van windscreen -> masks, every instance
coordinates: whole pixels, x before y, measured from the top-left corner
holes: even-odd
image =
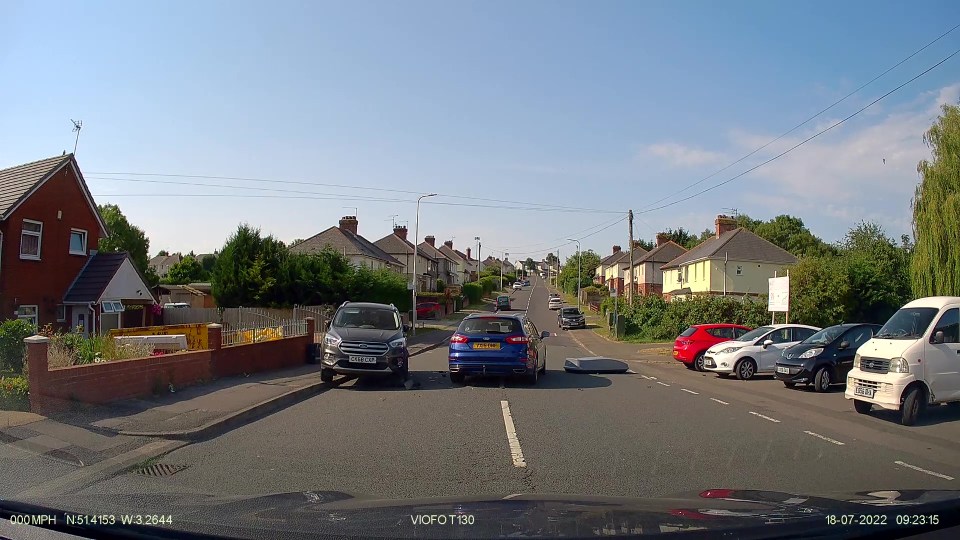
[[[917,307],[913,308],[904,308],[899,310],[894,314],[874,337],[886,339],[916,339],[922,337],[938,312],[936,308]]]

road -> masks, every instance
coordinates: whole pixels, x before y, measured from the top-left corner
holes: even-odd
[[[243,495],[306,490],[331,490],[398,498],[515,493],[559,493],[657,497],[712,488],[742,488],[813,493],[891,489],[956,489],[960,478],[960,416],[952,410],[936,410],[924,425],[909,428],[898,425],[887,415],[861,416],[843,398],[841,389],[825,394],[786,389],[774,380],[735,381],[688,371],[668,359],[646,355],[640,346],[611,343],[589,330],[558,331],[555,314],[546,308],[548,291],[539,279],[531,287],[513,293],[515,307],[525,308],[538,328],[556,333],[548,341],[548,374],[534,387],[518,381],[468,380],[466,386],[451,385],[446,373],[445,347],[415,357],[411,365],[418,387],[410,390],[381,381],[353,381],[216,438],[179,448],[160,461],[189,467],[170,477],[145,478],[128,473],[87,488],[86,493],[194,491]],[[561,370],[566,357],[609,355],[629,361],[632,373],[615,375],[574,375]]]

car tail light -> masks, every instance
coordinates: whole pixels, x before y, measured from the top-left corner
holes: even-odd
[[[465,336],[460,334],[454,334],[450,339],[451,344],[452,343],[467,343],[469,339]]]
[[[509,336],[504,340],[508,343],[515,344],[525,344],[529,343],[529,339],[525,336]]]
[[[728,489],[711,489],[700,493],[700,497],[705,498],[730,498],[734,490]]]

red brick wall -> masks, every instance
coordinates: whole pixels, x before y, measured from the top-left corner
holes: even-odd
[[[306,362],[307,345],[313,341],[311,336],[301,336],[273,341],[225,347],[213,354],[213,372],[216,377],[222,377],[274,370],[302,365]]]
[[[72,168],[68,165],[51,178],[29,198],[6,220],[0,223],[0,229],[3,233],[3,242],[0,248],[0,319],[11,318],[17,305],[39,305],[39,325],[49,323],[56,324],[56,306],[61,302],[66,291],[86,262],[89,257],[69,254],[70,228],[87,230],[87,249],[96,249],[100,235],[99,226],[96,216],[88,204],[78,184]],[[43,222],[41,242],[41,260],[20,260],[20,236],[23,218]],[[62,215],[58,220],[58,210]]]

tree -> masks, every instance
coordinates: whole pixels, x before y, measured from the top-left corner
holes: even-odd
[[[529,257],[524,261],[523,265],[526,270],[528,270],[532,271],[536,270],[536,264],[534,260],[530,257]]]
[[[688,231],[681,227],[675,230],[669,227],[663,234],[667,235],[668,240],[672,241],[679,245],[687,248],[691,248],[698,244],[699,240]]]
[[[580,252],[580,261],[579,272],[581,277],[580,282],[580,289],[591,285],[597,267],[599,266],[601,257],[591,249],[584,252]],[[576,292],[577,288],[578,264],[577,255],[575,254],[568,257],[567,261],[561,270],[557,282],[559,287],[563,290],[571,294]]]
[[[166,250],[160,250],[157,254],[157,256],[169,256],[169,252]]]
[[[209,276],[200,263],[193,257],[188,255],[172,266],[165,277],[161,282],[169,284],[185,284],[205,281]]]
[[[212,293],[220,307],[256,306],[267,307],[283,303],[282,286],[278,280],[289,253],[283,243],[270,236],[262,238],[259,230],[243,223],[228,239],[216,260],[211,277],[212,285]]]
[[[289,247],[291,247],[291,248],[303,242],[305,240],[302,238],[297,238],[290,242]]]
[[[210,274],[212,271],[216,261],[216,256],[208,254],[203,257],[199,262],[204,271],[206,275],[205,279],[209,279]]]
[[[557,255],[551,252],[550,251],[545,258],[545,262],[549,264],[555,264],[559,260]]]
[[[844,252],[851,289],[856,293],[856,301],[850,304],[847,314],[850,320],[883,323],[903,304],[907,302],[911,295],[909,267],[911,256],[907,250],[897,244],[893,239],[886,236],[881,226],[875,223],[863,222],[849,231],[840,245]]]
[[[640,239],[642,240],[635,240],[635,245],[640,248],[648,252],[652,250],[655,246],[654,242],[649,241]]]
[[[106,225],[109,235],[99,240],[98,250],[105,253],[128,252],[134,265],[143,273],[147,273],[148,263],[149,240],[143,230],[131,224],[116,204],[98,205],[99,211]]]
[[[956,242],[960,235],[960,107],[952,105],[943,105],[941,114],[926,133],[923,140],[931,150],[932,160],[922,160],[917,168],[922,180],[915,190],[912,208],[915,245],[912,250],[911,275],[912,292],[916,297],[943,295],[960,296],[960,245]]]

